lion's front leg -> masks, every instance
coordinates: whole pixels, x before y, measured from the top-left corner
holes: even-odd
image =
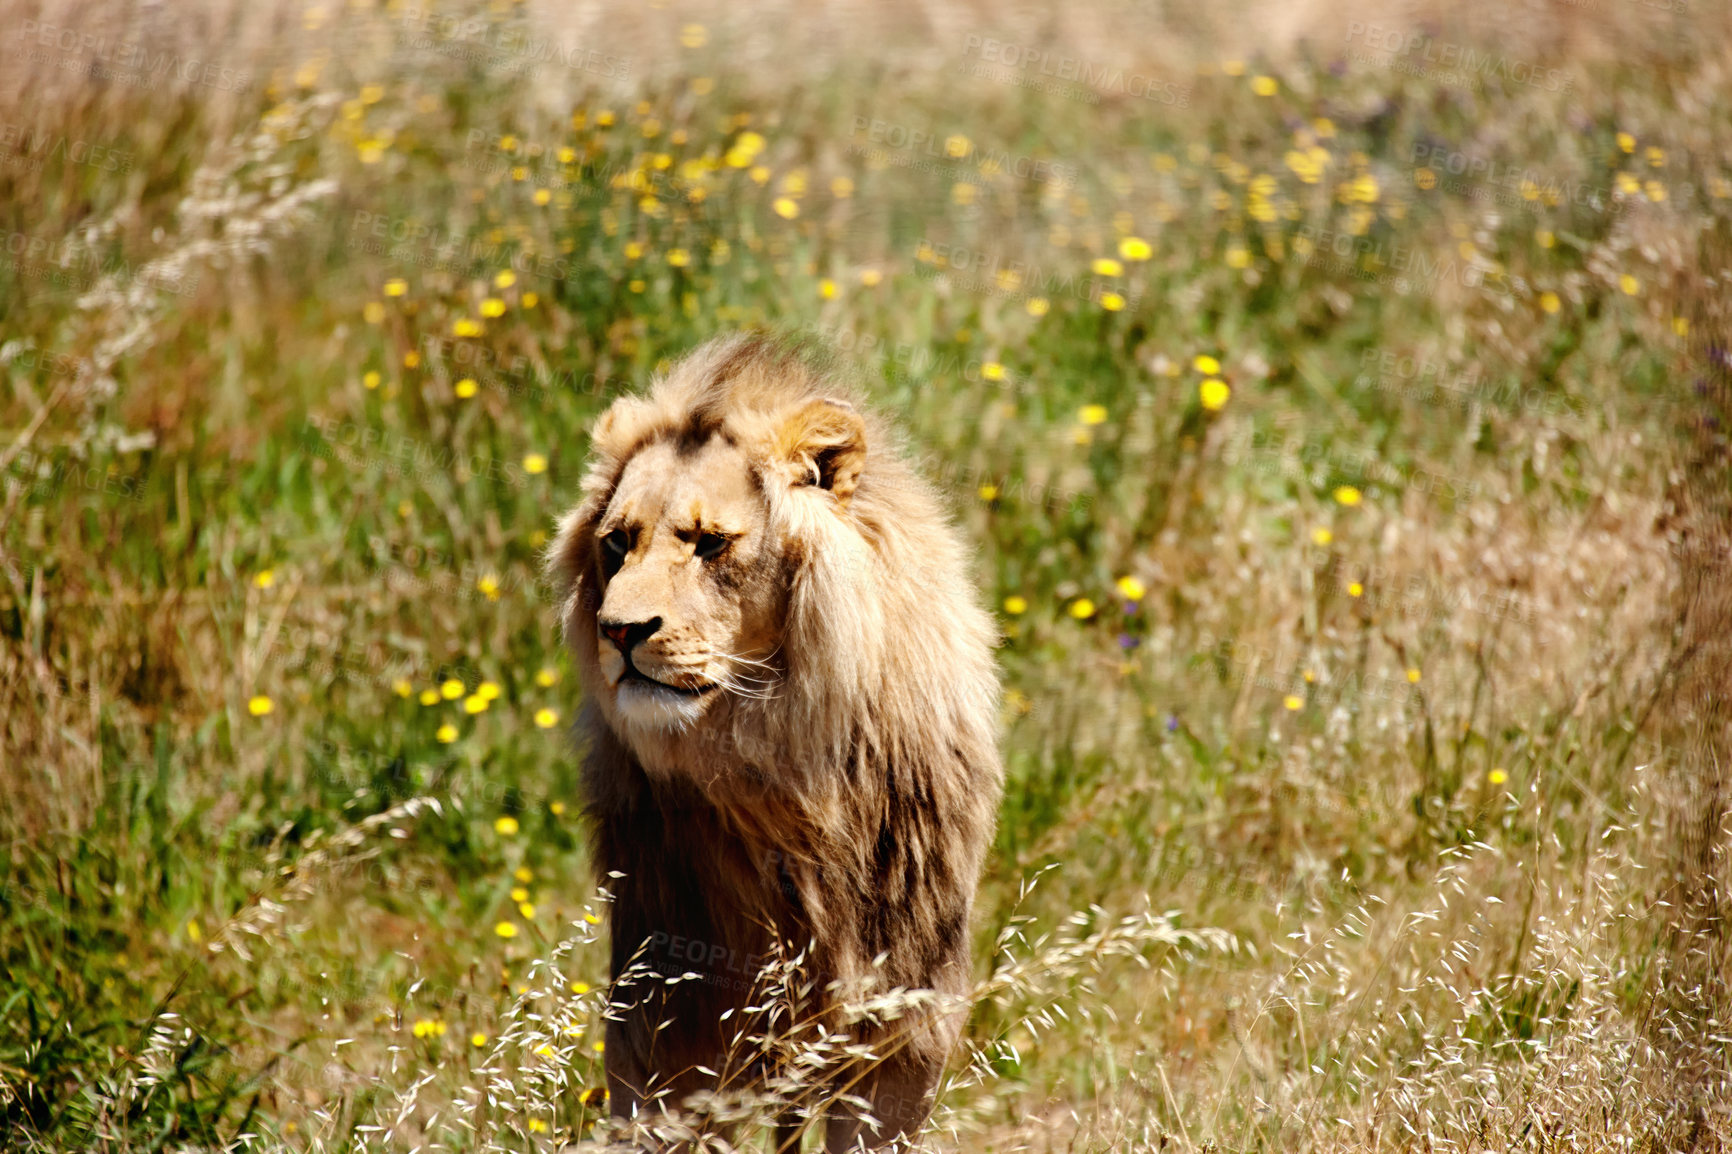
[[[869,1125],[859,1114],[858,1108],[839,1101],[832,1104],[826,1125],[826,1154],[853,1154],[860,1151],[891,1151],[907,1149],[930,1113],[943,1062],[904,1052],[891,1055],[871,1068],[845,1092],[870,1104],[869,1114],[877,1126]]]
[[[686,1106],[692,1094],[716,1089],[716,1080],[699,1067],[719,1068],[720,1055],[704,1043],[707,1039],[692,1039],[673,1029],[658,1032],[640,1005],[606,1024],[605,1065],[610,1113],[615,1128],[612,1142],[623,1149],[661,1154],[693,1154],[717,1148],[713,1142],[731,1138],[732,1128],[689,1113]],[[656,1041],[668,1042],[668,1046],[645,1050]]]

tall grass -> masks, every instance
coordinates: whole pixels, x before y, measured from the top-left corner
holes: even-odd
[[[1726,229],[1731,197],[1724,38],[1717,15],[1593,10],[1488,28],[1488,8],[1308,14],[1305,35],[1254,54],[1225,17],[1169,18],[1157,55],[1091,9],[1043,30],[1018,15],[936,8],[872,41],[878,15],[655,10],[606,19],[510,6],[258,8],[173,17],[101,6],[7,13],[10,86],[0,93],[0,475],[0,960],[0,1126],[17,1149],[533,1149],[613,1140],[602,1090],[606,879],[587,874],[568,725],[579,703],[537,564],[553,517],[573,499],[590,417],[702,338],[748,325],[821,335],[897,422],[980,551],[978,578],[1002,616],[1007,797],[981,898],[969,1026],[924,1141],[934,1149],[1710,1149],[1725,1144],[1727,745]],[[760,976],[772,1026],[741,1023],[739,1060],[771,1049],[785,1072],[645,1124],[747,1146],[822,1105],[818,1076],[869,1059],[797,1014],[803,971],[787,958]],[[1041,41],[1086,62],[1094,79],[1036,86],[982,46]],[[925,993],[873,990],[853,1010],[885,1019],[933,1010]],[[219,71],[197,84],[150,71],[168,46]],[[1112,67],[1159,81],[1171,104],[1113,90]],[[1367,22],[1399,27],[1415,51],[1368,52]],[[44,26],[109,37],[67,47]],[[1450,71],[1468,46],[1488,67]]]

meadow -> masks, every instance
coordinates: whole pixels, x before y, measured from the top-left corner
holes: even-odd
[[[592,417],[709,335],[755,327],[808,340],[893,417],[977,550],[976,580],[1002,625],[1004,806],[976,912],[977,1003],[924,1144],[942,1151],[1722,1150],[1732,1140],[1728,682],[1732,680],[1727,263],[1732,224],[1732,28],[1684,4],[1476,7],[1308,13],[1304,35],[1248,41],[1250,21],[1084,9],[1065,21],[939,6],[895,37],[840,10],[607,9],[577,38],[553,5],[349,3],[157,12],[107,3],[4,6],[0,24],[0,944],[0,1146],[23,1151],[599,1150],[607,1138],[599,1020],[606,986],[605,891],[587,867],[571,723],[581,703],[540,566],[554,518],[574,500]]]

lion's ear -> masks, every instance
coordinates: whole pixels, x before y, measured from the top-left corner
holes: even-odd
[[[845,507],[855,491],[866,462],[866,425],[857,410],[845,401],[815,399],[805,403],[785,417],[776,431],[774,450],[779,458],[791,465],[797,484],[814,484],[833,493],[839,504]]]

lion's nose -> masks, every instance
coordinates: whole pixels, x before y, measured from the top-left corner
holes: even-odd
[[[632,623],[608,621],[599,622],[600,631],[618,648],[622,655],[628,654],[640,642],[658,632],[663,620],[658,616],[645,621]]]

